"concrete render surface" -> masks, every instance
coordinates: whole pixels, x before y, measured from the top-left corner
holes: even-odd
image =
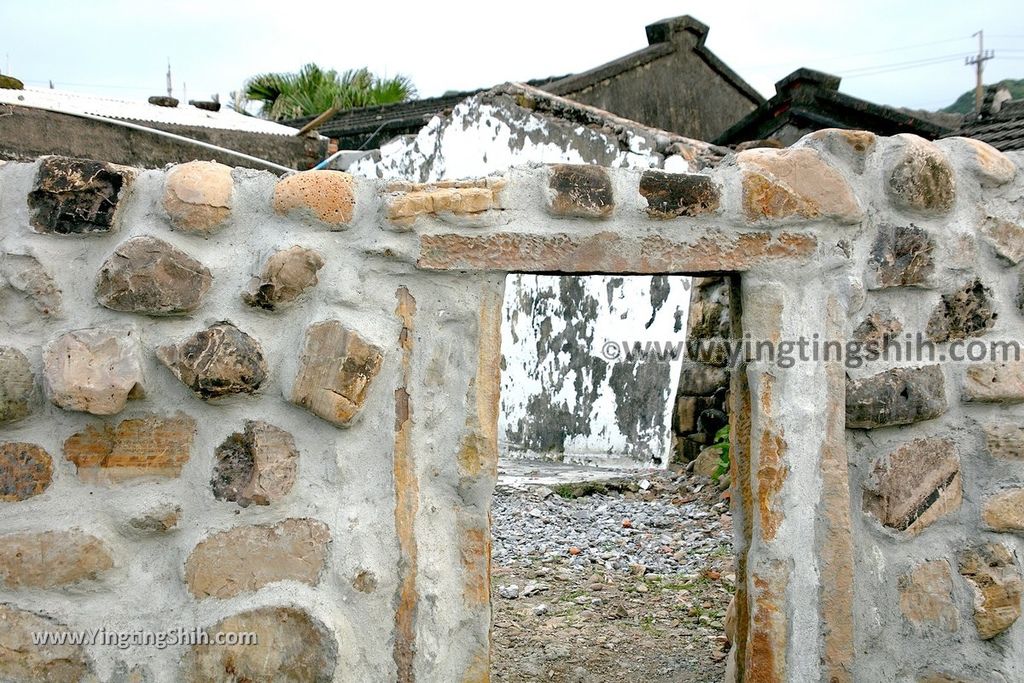
[[[0,239],[4,314],[0,324],[0,430],[0,614],[11,646],[0,651],[0,680],[152,680],[485,681],[489,679],[489,506],[496,483],[502,292],[507,273],[731,274],[736,332],[763,340],[821,339],[841,342],[871,335],[873,313],[931,337],[942,350],[959,341],[1017,339],[1024,333],[1018,297],[1023,183],[1019,158],[961,138],[938,142],[829,129],[808,136],[791,149],[743,151],[705,174],[663,174],[654,186],[640,169],[578,174],[565,165],[514,169],[502,177],[423,185],[360,180],[338,172],[307,172],[279,180],[268,173],[205,166],[191,177],[230,173],[230,210],[209,211],[202,181],[167,203],[166,173],[69,160],[0,165]],[[1016,681],[1024,677],[1024,627],[1020,625],[1022,521],[1012,502],[1022,486],[1024,369],[1009,361],[944,364],[888,359],[848,368],[833,360],[782,365],[751,359],[731,371],[732,506],[737,560],[736,626],[729,675],[740,681]],[[109,647],[32,645],[29,633],[40,629],[163,631],[181,626],[260,633],[260,646]],[[259,503],[230,500],[235,483],[265,492]],[[278,301],[278,291],[300,294],[272,310],[246,301]],[[126,250],[127,240],[147,236],[147,249]]]

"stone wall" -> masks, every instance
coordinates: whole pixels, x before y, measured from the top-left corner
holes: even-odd
[[[695,465],[698,472],[707,475],[717,472],[721,449],[711,447],[719,430],[728,422],[729,403],[728,396],[730,360],[726,341],[733,339],[732,320],[730,313],[730,283],[727,277],[702,277],[693,279],[685,336],[687,357],[681,364],[672,420],[674,461],[682,465],[703,456]]]
[[[360,180],[329,170],[285,177],[200,163],[151,172],[63,159],[0,166],[0,244],[4,282],[0,364],[0,619],[0,678],[7,680],[311,680],[486,681],[489,667],[489,502],[495,481],[502,294],[506,272],[734,275],[741,333],[754,340],[899,343],[898,334],[921,332],[947,354],[958,340],[1014,340],[1024,332],[1019,300],[1024,176],[1012,159],[973,141],[820,131],[791,149],[744,151],[706,175],[658,176],[671,193],[642,193],[652,171],[605,171],[614,206],[597,219],[586,187],[565,187],[547,167],[512,171],[504,178],[428,186]],[[821,358],[792,363],[747,357],[730,372],[732,495],[737,571],[733,666],[738,681],[1016,681],[1024,677],[1024,626],[1020,623],[1022,535],[1019,406],[1024,400],[1022,362],[879,361],[856,366]],[[118,635],[197,627],[205,633],[257,633],[258,645],[143,646],[33,645],[31,633],[66,628]]]
[[[0,160],[28,161],[54,154],[101,159],[110,162],[149,168],[161,168],[170,163],[181,163],[198,159],[215,161],[226,164],[265,168],[233,156],[146,132],[57,112],[18,106],[4,106],[0,126]],[[328,139],[316,136],[301,136],[276,135],[152,122],[138,122],[143,125],[240,152],[288,167],[303,170],[313,167],[328,155]]]
[[[484,275],[468,290],[458,274],[424,278],[407,259],[411,236],[378,228],[378,190],[338,172],[310,172],[278,181],[275,175],[201,162],[176,166],[167,173],[50,157],[39,163],[0,166],[0,268],[3,274],[0,367],[0,620],[0,680],[77,680],[88,672],[99,680],[455,680],[487,660],[487,510],[494,477],[492,412],[497,390],[486,386],[496,350],[479,350],[475,339],[497,323],[503,277]],[[197,628],[259,633],[259,647],[31,647],[31,631],[63,628],[126,633]],[[432,544],[452,532],[455,543]]]

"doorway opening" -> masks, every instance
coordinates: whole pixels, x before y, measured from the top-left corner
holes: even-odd
[[[736,584],[728,452],[728,369],[722,345],[731,336],[730,279],[677,276],[557,276],[514,274],[507,276],[502,323],[502,369],[499,420],[499,479],[492,505],[492,680],[513,683],[529,681],[646,681],[678,683],[716,681],[724,678],[730,649],[725,627]]]

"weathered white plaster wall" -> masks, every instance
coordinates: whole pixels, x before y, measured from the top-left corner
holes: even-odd
[[[678,381],[680,361],[670,350],[661,362],[657,357],[627,357],[623,344],[682,343],[689,300],[689,278],[681,276],[563,277],[522,274],[508,276],[503,313],[502,344],[504,363],[498,443],[509,457],[550,459],[593,465],[662,467],[669,459],[672,401]]]
[[[650,277],[612,278],[598,275],[573,278],[510,277],[506,293],[500,446],[507,457],[553,459],[597,465],[667,467],[671,445],[671,415],[679,364],[642,360],[633,362],[631,372],[608,365],[600,346],[606,341],[682,341],[688,304],[688,277],[673,278],[668,303],[652,304]],[[560,163],[589,163],[614,168],[661,168],[676,172],[694,171],[701,165],[665,152],[668,136],[640,126],[619,131],[589,126],[516,105],[511,98],[477,95],[458,104],[449,115],[434,117],[417,135],[396,138],[346,169],[356,175],[397,180],[434,181],[481,177],[504,173],[513,166]],[[564,324],[590,332],[567,346],[558,336]],[[541,305],[542,300],[561,301],[569,289],[590,300]],[[674,329],[677,316],[683,316],[683,327]]]
[[[505,102],[482,101],[483,96],[476,95],[458,104],[449,115],[433,117],[417,135],[399,137],[382,145],[378,154],[367,155],[346,169],[355,175],[422,182],[478,177],[501,172],[511,167],[540,163],[591,163],[614,168],[659,168],[665,166],[665,156],[659,154],[653,137],[626,131],[622,137],[567,120],[549,116]],[[689,170],[689,164],[679,156],[669,165],[681,170]]]

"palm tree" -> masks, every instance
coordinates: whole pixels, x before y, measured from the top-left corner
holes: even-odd
[[[260,116],[275,120],[308,116],[314,116],[332,108],[340,110],[406,101],[416,96],[416,91],[410,79],[401,75],[391,78],[382,78],[372,73],[366,68],[352,69],[339,73],[334,70],[324,70],[314,63],[304,65],[297,73],[268,73],[255,76],[247,81],[243,90],[246,100],[262,102]]]

